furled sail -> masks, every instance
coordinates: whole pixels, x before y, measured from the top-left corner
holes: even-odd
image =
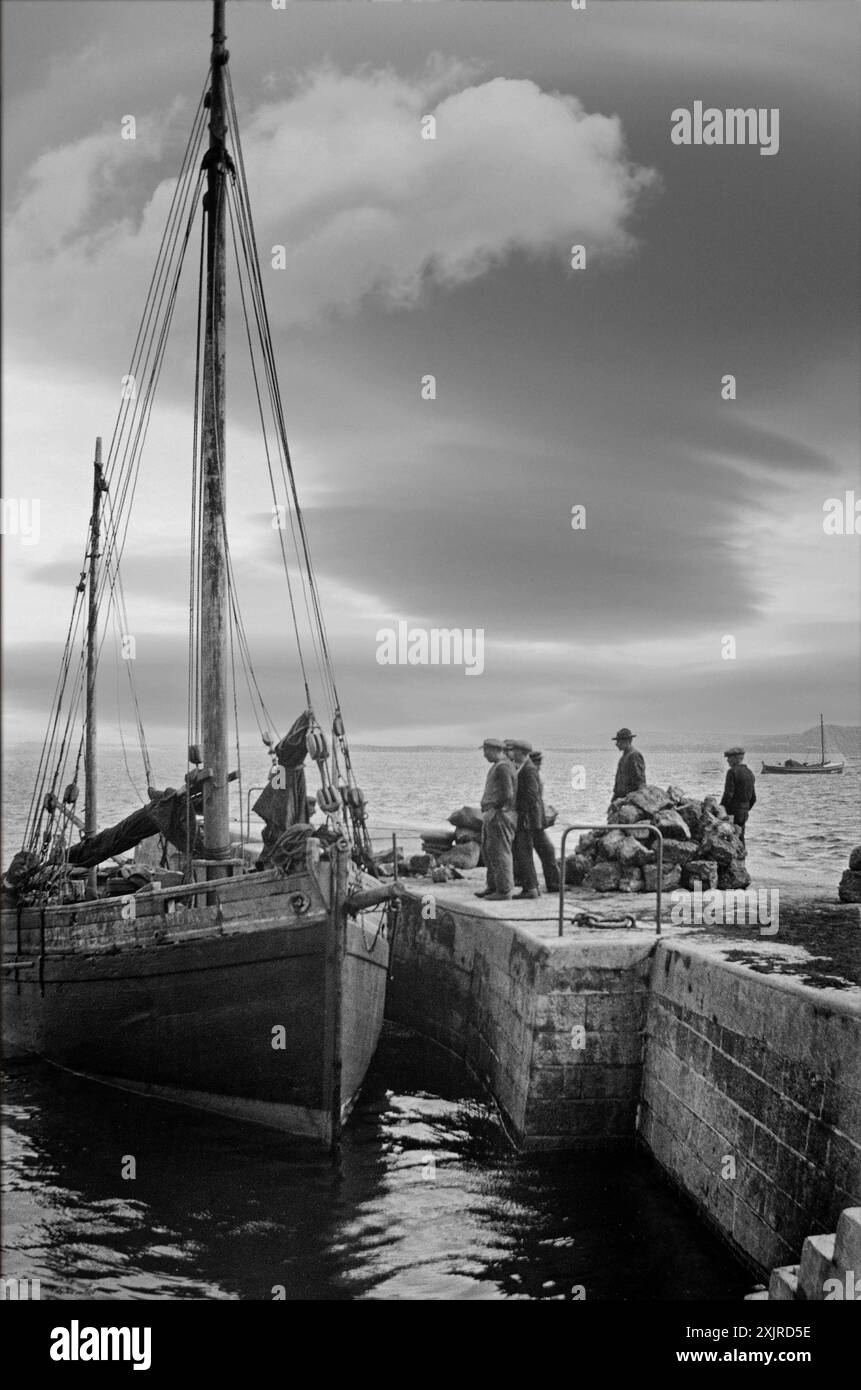
[[[183,853],[187,853],[187,839],[190,827],[191,851],[194,856],[202,853],[195,806],[196,795],[192,792],[190,807],[188,793],[169,788],[155,794],[147,805],[137,810],[116,824],[71,846],[68,853],[68,862],[72,867],[86,868],[93,867],[132,849],[144,840],[155,834],[160,834]]]
[[[258,862],[261,867],[269,865],[275,845],[291,827],[302,825],[308,828],[309,812],[304,764],[307,752],[307,737],[312,715],[306,710],[296,719],[288,732],[272,750],[275,763],[270,780],[252,808],[265,824],[262,834],[263,850]]]

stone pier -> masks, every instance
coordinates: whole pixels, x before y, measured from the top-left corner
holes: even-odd
[[[387,1009],[389,1016],[452,1049],[491,1090],[514,1142],[524,1150],[620,1147],[640,1142],[704,1216],[754,1268],[763,1271],[798,1259],[803,1241],[814,1230],[834,1230],[840,1210],[861,1204],[861,924],[858,908],[782,896],[779,936],[761,936],[757,926],[683,927],[665,923],[661,938],[655,935],[654,897],[566,897],[566,916],[585,910],[611,918],[633,913],[638,926],[571,927],[558,938],[555,898],[487,903],[474,897],[475,882],[411,886],[397,931]]]

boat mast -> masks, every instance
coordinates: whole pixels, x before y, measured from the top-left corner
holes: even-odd
[[[225,532],[225,360],[226,272],[225,235],[226,178],[224,68],[229,56],[225,45],[224,0],[214,0],[209,101],[209,146],[205,161],[208,187],[203,201],[206,217],[206,308],[203,364],[201,582],[200,600],[201,686],[201,719],[205,780],[203,784],[204,851],[206,859],[225,859],[229,854],[227,683],[227,574]]]
[[[821,712],[820,717],[821,745],[821,763],[824,767],[825,761],[824,723],[823,716]]]
[[[96,700],[96,681],[98,658],[98,565],[100,538],[100,514],[102,494],[106,489],[102,471],[102,438],[97,436],[95,446],[92,513],[91,517],[88,586],[88,616],[86,662],[85,767],[85,798],[84,831],[86,837],[97,833]],[[97,869],[92,867],[88,876],[89,885],[94,891],[97,886]]]

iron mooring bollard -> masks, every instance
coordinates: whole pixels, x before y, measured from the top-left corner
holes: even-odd
[[[656,935],[661,935],[663,851],[663,836],[658,827],[649,822],[639,822],[631,824],[568,824],[563,831],[561,845],[558,927],[558,936],[562,937],[564,933],[565,852],[567,837],[572,830],[619,830],[625,832],[632,832],[640,830],[647,830],[653,833],[657,838],[656,927]]]

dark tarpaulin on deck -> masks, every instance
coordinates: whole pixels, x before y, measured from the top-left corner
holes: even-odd
[[[310,712],[304,711],[295,721],[288,732],[273,750],[277,764],[266,787],[254,803],[253,810],[266,823],[262,835],[264,849],[258,860],[260,866],[270,863],[270,854],[277,840],[291,827],[305,824],[307,820],[307,794],[304,764],[307,752],[306,737],[310,721]]]
[[[186,849],[187,813],[187,793],[168,788],[163,792],[155,794],[148,805],[139,809],[115,825],[86,838],[70,848],[67,861],[74,867],[90,868],[126,852],[154,834],[161,834],[183,853]],[[200,843],[192,796],[191,823],[193,854],[201,854]]]
[[[69,849],[68,862],[75,867],[93,867],[108,859],[115,857],[133,848],[143,840],[156,833],[158,828],[151,815],[150,807],[146,806],[136,811],[115,825],[85,838]]]
[[[175,848],[186,854],[189,850],[187,839],[190,830],[191,841],[190,850],[195,857],[203,857],[203,837],[199,830],[196,815],[197,811],[202,810],[202,789],[192,789],[190,797],[185,790],[178,792],[171,788],[156,796],[150,804],[149,811],[157,829]]]

